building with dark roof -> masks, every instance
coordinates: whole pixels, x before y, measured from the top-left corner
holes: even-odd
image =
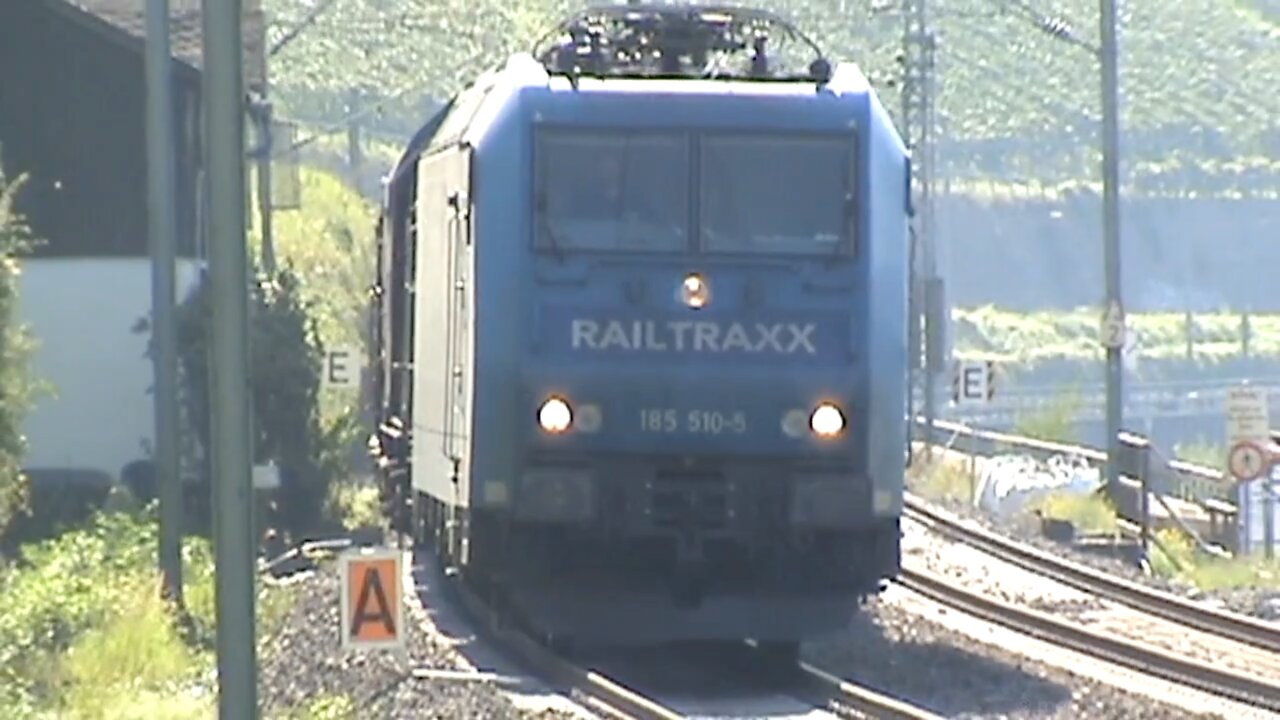
[[[119,477],[124,466],[146,457],[153,432],[148,334],[134,329],[150,312],[150,265],[148,253],[145,50],[145,0],[0,0],[0,159],[7,177],[27,176],[16,205],[43,244],[23,263],[21,311],[38,344],[33,369],[55,392],[41,399],[23,428],[30,442],[26,465],[31,475]],[[180,296],[189,290],[198,275],[201,166],[201,20],[199,0],[170,0],[176,171],[175,187]],[[245,0],[246,91],[265,83],[261,0]]]
[[[198,69],[202,66],[202,49],[201,0],[169,0],[170,9],[171,47],[174,57],[190,67]],[[266,84],[265,20],[260,0],[242,0],[243,14],[243,46],[245,59],[244,74],[246,88],[259,92]],[[146,0],[63,0],[60,4],[73,6],[88,15],[99,18],[140,41],[145,38],[145,20]]]
[[[37,235],[47,241],[39,256],[102,256],[141,255],[146,253],[145,32],[145,0],[5,0],[0,3],[0,161],[9,175],[28,174],[30,180],[19,204]],[[178,216],[181,248],[193,253],[196,206],[195,181],[199,174],[201,29],[200,0],[170,0],[178,174]],[[266,83],[263,19],[259,0],[245,1],[246,90],[260,89]]]

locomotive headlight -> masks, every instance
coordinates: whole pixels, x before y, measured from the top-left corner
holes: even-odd
[[[710,290],[704,279],[698,273],[690,273],[683,281],[680,288],[680,298],[689,308],[698,309],[708,304],[710,299]]]
[[[813,412],[810,417],[810,427],[815,434],[821,437],[832,437],[840,433],[845,428],[845,419],[843,413],[834,405],[830,403],[821,403]]]
[[[558,434],[567,431],[572,424],[573,416],[570,406],[564,399],[554,396],[544,401],[538,412],[538,421],[543,430],[551,434]]]

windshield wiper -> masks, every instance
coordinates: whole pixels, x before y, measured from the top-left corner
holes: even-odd
[[[552,228],[551,224],[544,213],[539,213],[542,228],[547,238],[549,247],[560,263],[564,264],[564,255],[559,243],[556,234]]]
[[[539,193],[535,201],[535,211],[538,217],[540,227],[545,234],[550,248],[560,263],[563,264],[564,260],[564,256],[556,235],[547,216],[546,209],[546,201],[545,194]]]

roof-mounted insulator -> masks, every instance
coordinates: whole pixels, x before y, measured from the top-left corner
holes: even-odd
[[[534,54],[551,73],[568,75],[574,80],[579,76],[724,78],[774,80],[811,80],[821,84],[830,80],[832,68],[819,47],[788,22],[767,11],[726,6],[656,5],[627,0],[625,4],[590,8],[566,19],[534,48]],[[797,49],[805,56],[797,60]]]

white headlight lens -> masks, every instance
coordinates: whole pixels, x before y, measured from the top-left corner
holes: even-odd
[[[704,307],[710,300],[710,290],[706,283],[700,275],[693,273],[685,278],[681,286],[681,298],[690,308],[697,309]]]
[[[568,403],[564,400],[553,396],[544,402],[538,412],[538,421],[543,430],[549,433],[560,433],[566,431],[572,423],[572,413]]]
[[[815,434],[822,437],[830,437],[838,434],[845,428],[845,418],[837,407],[829,403],[822,403],[815,409],[810,418],[810,427]]]

